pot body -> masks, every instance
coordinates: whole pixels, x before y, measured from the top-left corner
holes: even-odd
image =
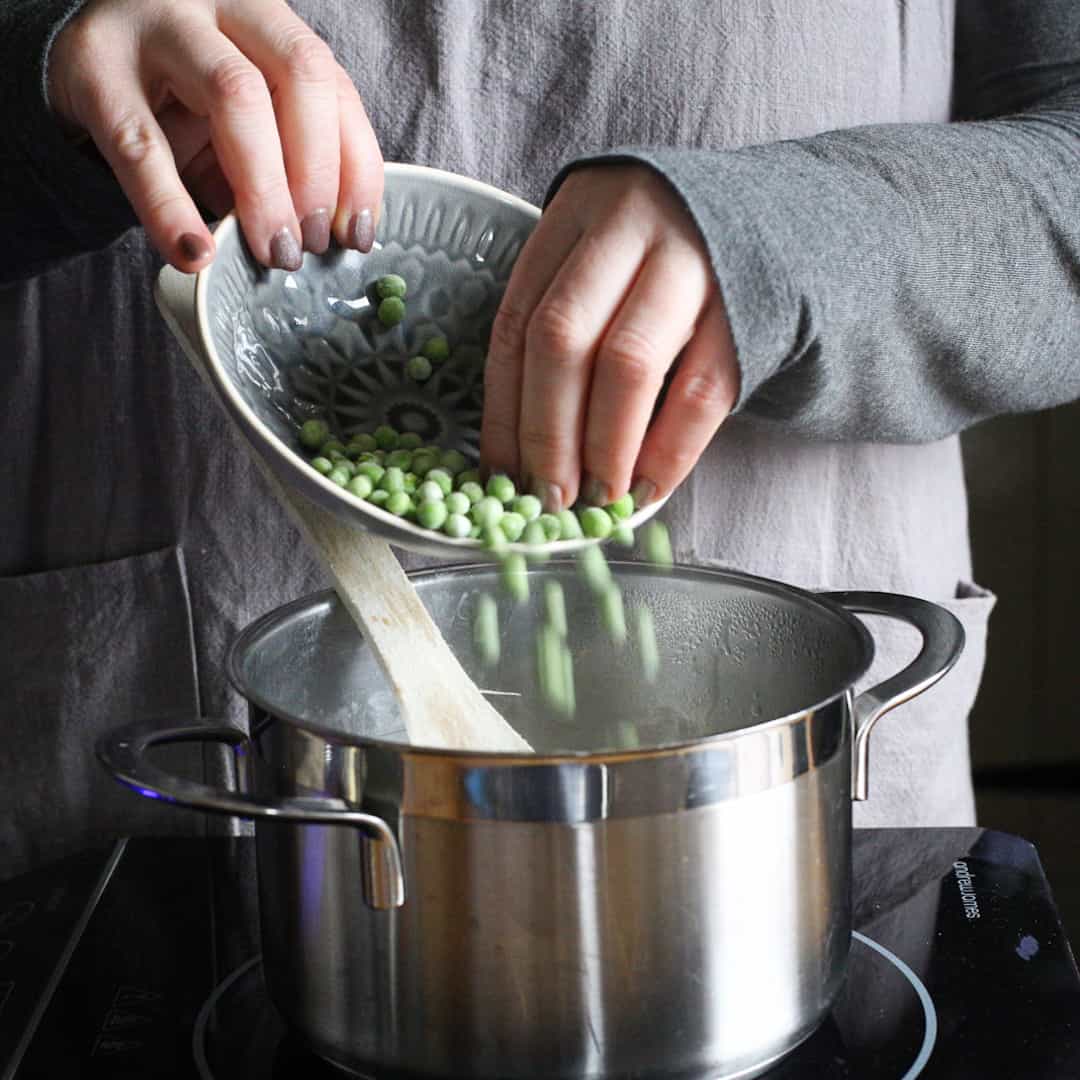
[[[532,806],[492,807],[491,786],[521,786],[481,767],[442,777],[448,798],[410,808],[409,787],[440,783],[417,762],[380,760],[380,751],[336,746],[254,710],[254,779],[261,796],[334,796],[363,805],[395,820],[406,882],[404,906],[379,912],[366,905],[361,887],[364,842],[349,830],[260,822],[257,831],[264,972],[275,1006],[320,1055],[363,1074],[499,1078],[753,1076],[806,1037],[824,1017],[841,983],[850,939],[851,753],[849,703],[843,698],[795,724],[749,737],[738,752],[685,762],[676,780],[658,760],[638,762],[632,773],[613,767],[552,766],[522,783],[537,795]],[[639,816],[608,787],[617,785],[682,786],[682,802]]]
[[[105,767],[137,791],[207,810],[256,818],[264,974],[276,1008],[317,1053],[355,1073],[386,1077],[730,1080],[756,1075],[810,1034],[827,1012],[842,980],[850,939],[851,797],[866,797],[869,731],[884,712],[931,685],[956,661],[963,633],[953,616],[924,601],[878,593],[814,595],[734,572],[621,564],[613,569],[628,613],[648,604],[654,617],[662,677],[644,681],[638,646],[610,639],[590,590],[571,565],[549,564],[535,576],[528,600],[500,611],[501,658],[483,668],[471,648],[475,596],[498,589],[498,571],[490,566],[423,572],[411,578],[444,636],[492,701],[537,751],[521,756],[411,746],[374,659],[341,604],[330,593],[298,601],[258,620],[239,637],[228,656],[230,678],[251,704],[249,733],[202,723],[176,728],[146,720],[110,734],[97,748]],[[544,616],[544,587],[556,580],[564,590],[578,706],[573,721],[547,711],[539,690],[532,634]],[[241,791],[227,791],[165,773],[146,753],[157,743],[207,739],[227,742],[239,752]],[[906,669],[855,697],[852,689],[871,663],[873,642],[853,611],[903,618],[922,632],[924,649]]]

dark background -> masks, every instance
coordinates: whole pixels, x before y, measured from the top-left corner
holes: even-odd
[[[970,498],[971,527],[976,581],[998,594],[998,603],[991,618],[986,668],[970,726],[979,824],[1023,835],[1037,846],[1074,947],[1080,946],[1080,622],[1077,617],[1080,596],[1080,402],[1038,414],[994,419],[967,432],[963,439]]]

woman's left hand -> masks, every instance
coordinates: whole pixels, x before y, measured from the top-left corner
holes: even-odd
[[[687,476],[738,398],[740,379],[730,327],[705,246],[690,215],[668,184],[646,166],[602,165],[575,170],[562,185],[519,255],[493,327],[486,367],[481,456],[486,467],[516,476],[552,511],[571,505],[580,494],[588,503],[605,505],[632,488],[639,506],[668,494]],[[660,412],[652,415],[667,372],[678,361]]]

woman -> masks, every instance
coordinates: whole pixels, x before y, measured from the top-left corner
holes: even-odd
[[[380,157],[445,167],[548,205],[519,261],[492,334],[483,435],[486,462],[526,478],[549,504],[618,495],[632,485],[643,500],[679,487],[668,513],[680,561],[731,566],[810,587],[889,589],[928,597],[958,613],[969,635],[964,661],[938,687],[883,721],[872,740],[871,801],[856,808],[857,824],[968,824],[974,817],[965,725],[981,669],[990,596],[971,583],[958,430],[992,413],[1045,407],[1080,394],[1079,240],[1080,32],[1065,0],[924,0],[918,3],[620,5],[297,2],[294,13],[278,0],[90,0],[85,4],[7,0],[2,11],[7,111],[4,157],[8,354],[1,399],[11,463],[8,522],[0,535],[0,676],[12,706],[0,766],[18,781],[2,797],[8,871],[86,843],[100,831],[188,827],[114,789],[89,758],[94,736],[130,714],[232,712],[221,660],[236,630],[259,613],[323,583],[151,307],[152,243],[178,268],[194,272],[212,259],[212,241],[195,204],[218,216],[234,203],[256,258],[287,269],[331,243],[370,248],[381,189]],[[914,653],[904,630],[882,627],[875,678]],[[673,384],[654,426],[646,427],[663,376],[674,365]]]

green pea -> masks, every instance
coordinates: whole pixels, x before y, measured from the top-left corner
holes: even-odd
[[[325,441],[320,447],[320,451],[323,456],[330,457],[336,453],[344,456],[345,446],[338,438],[332,438]]]
[[[483,489],[478,483],[472,482],[468,482],[459,486],[459,492],[464,495],[469,499],[471,505],[474,505],[485,497]]]
[[[379,449],[374,452],[373,457],[375,461],[381,465],[385,463],[386,451],[382,449]]]
[[[448,512],[452,514],[468,514],[471,504],[467,495],[461,492],[452,492],[444,498]]]
[[[413,453],[408,450],[403,450],[399,448],[388,454],[385,460],[387,466],[400,468],[404,471],[410,471],[413,458]]]
[[[333,464],[327,457],[317,456],[309,462],[313,468],[322,475],[328,475],[333,468]]]
[[[563,509],[557,515],[560,523],[561,533],[561,539],[566,540],[574,540],[581,539],[583,535],[580,523],[576,514],[571,509]]]
[[[347,448],[347,452],[355,448],[357,453],[368,452],[372,452],[379,447],[373,435],[366,433],[359,433],[350,437],[349,445]]]
[[[374,485],[369,477],[362,474],[357,474],[349,481],[348,488],[349,492],[360,499],[366,499],[373,491]]]
[[[516,497],[511,504],[511,509],[525,517],[527,521],[531,521],[539,517],[542,511],[542,505],[539,499],[532,495],[524,494]]]
[[[449,494],[453,489],[453,480],[450,474],[443,469],[439,468],[433,468],[427,472],[426,477],[427,481],[435,483],[442,489],[444,496]]]
[[[599,597],[601,618],[612,639],[616,644],[621,645],[625,642],[627,634],[623,602],[621,592],[616,585],[612,584],[603,590]]]
[[[634,532],[625,521],[617,521],[611,535],[612,541],[623,547],[628,548],[633,548],[634,544]]]
[[[471,534],[472,525],[471,521],[464,514],[454,513],[450,513],[447,518],[443,526],[443,530],[446,535],[456,539],[462,539],[467,537]]]
[[[433,481],[425,480],[417,489],[416,495],[419,501],[434,501],[443,502],[445,497],[442,487]]]
[[[440,466],[454,477],[465,469],[467,461],[464,455],[460,451],[453,449],[444,451],[440,458]]]
[[[459,489],[468,483],[474,483],[479,484],[480,478],[479,470],[475,469],[468,469],[457,474],[455,478]]]
[[[388,274],[380,277],[375,284],[375,291],[380,299],[392,298],[404,298],[407,294],[407,284],[404,278],[396,274]]]
[[[376,488],[370,495],[367,501],[374,505],[382,507],[386,504],[390,497],[390,492],[380,488]]]
[[[596,539],[604,539],[611,535],[613,524],[612,519],[603,508],[591,506],[582,510],[579,515],[582,529],[586,537]]]
[[[469,533],[469,538],[474,539],[480,538],[482,530],[481,526],[477,524],[473,524]]]
[[[517,493],[512,480],[504,474],[495,473],[489,477],[486,487],[486,494],[497,499],[504,505],[511,502]]]
[[[500,644],[497,603],[494,597],[489,594],[480,594],[477,599],[473,627],[473,642],[479,658],[484,665],[490,666],[498,662],[500,654]]]
[[[502,504],[498,499],[491,496],[485,496],[473,505],[470,516],[474,524],[480,526],[497,525],[504,512]]]
[[[325,421],[318,419],[309,419],[301,425],[299,433],[299,440],[304,447],[313,450],[320,449],[329,437],[329,428]]]
[[[542,528],[548,542],[558,541],[561,537],[561,522],[556,514],[543,513],[536,519]]]
[[[413,506],[412,498],[403,490],[392,492],[386,503],[386,508],[389,512],[398,516],[404,516]]]
[[[430,471],[438,466],[438,457],[429,451],[421,449],[416,451],[413,456],[412,468],[419,476],[424,476]]]
[[[661,522],[653,520],[646,525],[644,531],[644,547],[646,559],[651,562],[665,569],[673,567],[673,556],[669,533],[666,526]]]
[[[442,447],[436,444],[425,444],[421,449],[426,452],[440,457],[443,451]]]
[[[602,550],[598,545],[591,545],[580,552],[577,559],[579,571],[591,590],[595,593],[603,593],[612,583],[612,575]]]
[[[566,677],[568,669],[567,659],[568,651],[563,641],[555,629],[549,625],[542,625],[536,636],[538,680],[544,701],[552,710],[569,716],[572,711],[572,703],[568,690]]]
[[[561,653],[563,672],[564,711],[567,716],[573,716],[576,710],[576,699],[573,668],[573,660],[571,652],[564,644]]]
[[[404,492],[404,471],[397,467],[387,467],[379,482],[379,487],[391,493]]]
[[[550,580],[544,584],[544,597],[546,614],[548,623],[564,638],[568,635],[568,626],[565,602],[565,595],[561,585],[558,581]]]
[[[542,525],[537,518],[527,522],[522,537],[522,542],[531,547],[530,556],[534,561],[545,562],[549,559],[549,554],[544,548],[547,542],[547,535]]]
[[[406,374],[412,379],[417,382],[424,382],[429,379],[432,373],[432,366],[430,361],[424,356],[413,356],[406,362]]]
[[[344,487],[348,484],[351,478],[351,474],[346,470],[341,468],[336,467],[327,475],[329,480],[339,486]]]
[[[423,439],[419,434],[412,432],[406,432],[398,436],[398,449],[417,450],[422,446]]]
[[[421,352],[424,357],[430,361],[435,362],[441,362],[446,360],[450,354],[449,344],[446,338],[442,336],[437,336],[428,339],[422,347]]]
[[[524,556],[518,553],[511,553],[503,559],[500,570],[500,575],[503,586],[510,595],[519,603],[527,601],[529,593],[528,575],[526,561]]]
[[[417,510],[417,518],[420,524],[426,528],[434,530],[442,529],[449,515],[445,504],[441,499],[420,501]]]
[[[399,324],[404,319],[406,311],[405,303],[400,297],[390,296],[380,302],[376,312],[378,320],[385,328],[390,328]]]
[[[633,513],[635,508],[633,496],[628,493],[609,504],[606,509],[610,516],[616,521],[622,521],[628,519]]]
[[[368,477],[371,481],[373,485],[378,485],[386,471],[384,467],[376,462],[366,462],[358,465],[356,471],[357,475],[363,475]]]
[[[500,554],[505,551],[508,545],[507,537],[501,528],[501,523],[482,525],[481,538],[486,549]]]
[[[404,473],[403,480],[403,490],[412,496],[417,490],[420,480],[418,476],[413,472],[409,471]]]
[[[650,684],[655,683],[659,672],[660,661],[652,612],[648,607],[643,606],[636,610],[636,637],[641,659],[641,669],[645,679]]]
[[[379,449],[387,451],[391,451],[397,448],[399,437],[398,432],[392,427],[388,425],[380,425],[375,430],[373,434]]]
[[[499,527],[509,542],[515,542],[519,540],[527,524],[522,516],[512,511],[504,512],[499,522]]]

